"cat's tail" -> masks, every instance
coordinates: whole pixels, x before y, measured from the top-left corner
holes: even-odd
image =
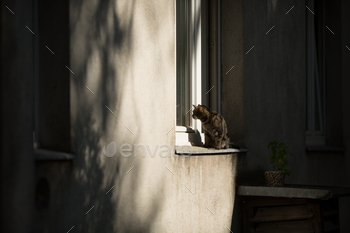
[[[228,143],[228,148],[241,149],[238,145],[234,144],[234,142],[230,141]]]
[[[230,142],[228,133],[226,133],[226,134],[223,138],[222,143],[223,141],[222,146],[223,144],[222,149],[226,149],[230,148],[229,143]]]

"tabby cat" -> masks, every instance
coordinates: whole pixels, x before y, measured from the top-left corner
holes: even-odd
[[[193,113],[192,117],[195,119],[199,119],[202,123],[204,129],[205,135],[205,147],[209,147],[217,149],[224,149],[229,148],[228,141],[229,143],[229,138],[227,130],[227,126],[225,121],[223,117],[216,112],[211,110],[204,105],[199,105],[197,106],[193,105],[194,107]]]

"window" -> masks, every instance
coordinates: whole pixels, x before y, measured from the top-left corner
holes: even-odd
[[[324,37],[325,29],[323,3],[322,1],[315,3],[314,0],[308,0],[307,5],[313,12],[310,11],[306,12],[307,20],[307,103],[306,101],[307,109],[307,120],[306,143],[309,145],[325,145],[325,70]]]
[[[204,143],[204,138],[201,123],[199,120],[192,119],[192,105],[202,104],[206,105],[212,109],[220,112],[219,96],[218,96],[220,85],[219,79],[220,75],[219,66],[219,16],[219,11],[220,1],[196,0],[184,1],[178,0],[176,4],[176,85],[177,89],[176,94],[176,145],[194,145]]]
[[[341,151],[343,146],[342,99],[342,50],[341,46],[342,42],[341,33],[341,0],[336,0],[331,2],[323,0],[307,0],[306,16],[307,22],[307,68],[306,111],[307,115],[306,120],[306,142],[307,148],[324,148],[320,150],[333,150]]]
[[[35,0],[34,3],[34,97],[34,119],[33,140],[36,159],[63,159],[72,158],[72,155],[64,152],[71,152],[70,121],[70,71],[64,66],[69,64],[69,1],[63,1],[55,3],[39,0]]]

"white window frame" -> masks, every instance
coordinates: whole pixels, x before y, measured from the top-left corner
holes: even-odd
[[[325,145],[325,82],[325,49],[323,49],[322,62],[323,72],[319,74],[318,69],[318,64],[316,43],[315,22],[315,15],[307,11],[307,104],[308,108],[306,109],[307,117],[306,144],[320,146]],[[319,117],[320,129],[316,131],[316,114],[315,116],[316,105],[318,105]],[[307,0],[307,6],[315,11],[315,7],[314,0]],[[323,12],[322,28],[325,28],[324,17],[324,6],[322,6]],[[325,48],[325,40],[324,29],[323,31],[323,44],[323,48]],[[323,85],[320,85],[319,75],[322,75]],[[321,86],[324,87],[322,91],[323,95],[321,95]]]
[[[202,12],[202,4],[206,4],[208,7],[209,0],[189,0],[191,5],[189,21],[189,26],[190,36],[188,41],[191,52],[191,58],[188,65],[190,68],[191,83],[190,92],[190,103],[192,103],[189,107],[187,114],[192,114],[192,104],[198,105],[199,104],[209,105],[209,98],[204,99],[202,95],[207,93],[213,84],[215,91],[215,96],[211,95],[210,103],[215,103],[216,110],[220,113],[220,106],[219,102],[220,98],[220,78],[220,59],[217,59],[217,73],[216,77],[211,77],[209,81],[209,72],[202,72],[206,67],[203,66],[203,60],[208,59],[207,63],[209,66],[209,47],[202,43],[202,39],[207,39],[209,42],[209,38],[202,38],[204,30],[209,30],[207,24],[203,22]],[[188,145],[204,145],[204,134],[201,122],[190,117],[190,123],[191,127],[181,126],[176,126],[176,132],[175,143],[177,146]],[[217,38],[219,38],[220,32],[220,16],[220,1],[217,1],[217,17]],[[220,49],[217,47],[217,58],[220,58],[219,54]],[[176,68],[176,77],[178,77],[177,70]],[[176,64],[176,67],[183,64]],[[184,0],[176,0],[180,2]],[[208,86],[210,81],[210,87]],[[205,18],[204,20],[209,20]]]

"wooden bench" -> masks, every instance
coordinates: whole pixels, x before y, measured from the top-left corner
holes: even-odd
[[[301,186],[268,187],[264,186],[239,186],[237,192],[242,202],[243,210],[243,228],[245,233],[268,233],[290,233],[295,232],[297,233],[340,232],[339,225],[339,205],[338,198],[344,196],[350,196],[350,189],[323,187]]]

